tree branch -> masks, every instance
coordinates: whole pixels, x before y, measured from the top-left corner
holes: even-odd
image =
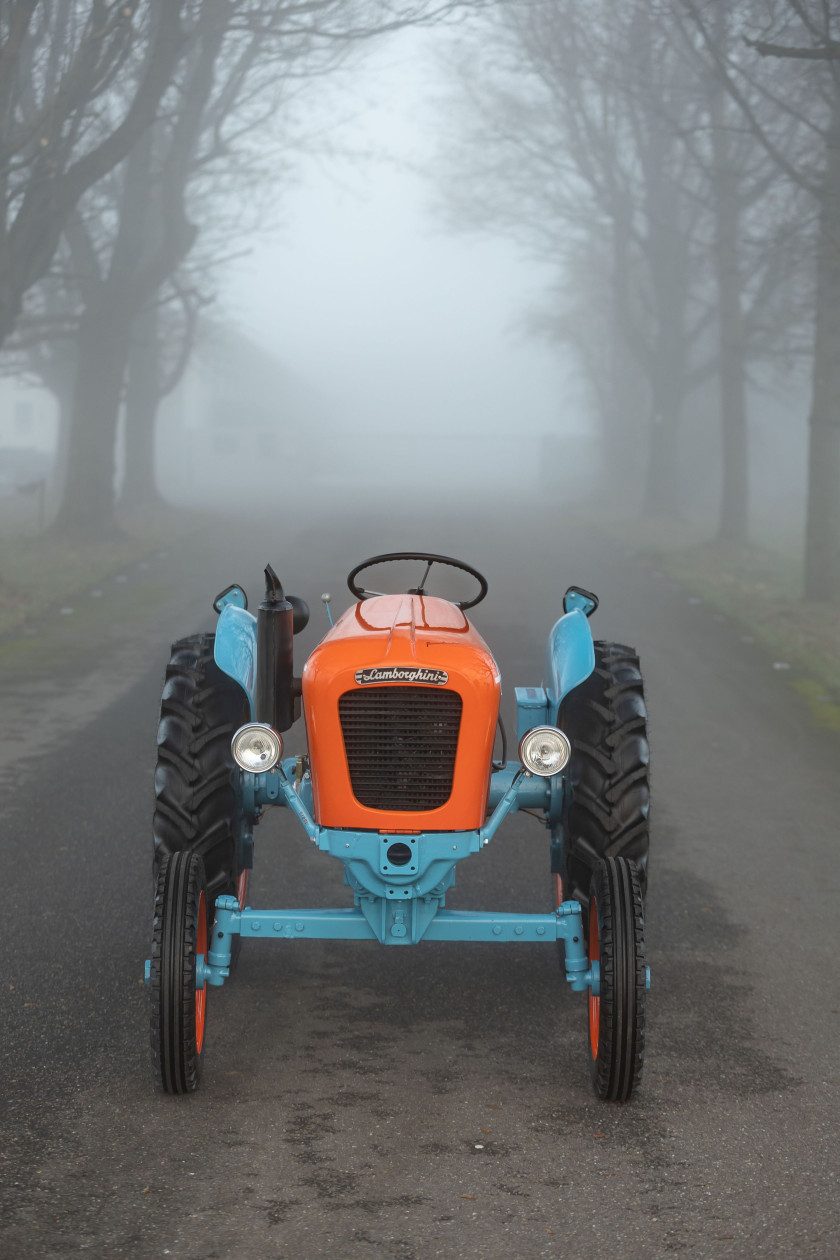
[[[840,60],[840,42],[829,40],[823,47],[807,48],[788,47],[760,40],[754,40],[744,37],[744,43],[762,56],[767,57],[812,60]]]

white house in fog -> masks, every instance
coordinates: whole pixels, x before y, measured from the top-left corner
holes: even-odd
[[[44,389],[10,377],[0,377],[0,449],[8,448],[34,450],[50,456],[55,453],[57,437],[57,413],[55,401],[52,395]]]
[[[0,495],[7,496],[16,494],[19,488],[29,486],[42,480],[50,481],[54,470],[58,436],[58,419],[56,401],[48,391],[13,377],[0,377]]]
[[[276,357],[234,329],[207,321],[202,326],[194,353],[178,387],[163,402],[158,420],[157,469],[160,492],[170,501],[204,507],[230,493],[278,491],[281,477],[288,477],[291,458],[308,446],[320,445],[329,428],[326,405],[314,389],[294,376]]]

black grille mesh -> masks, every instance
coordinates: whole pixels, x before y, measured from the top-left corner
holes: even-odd
[[[433,687],[388,685],[366,687],[342,695],[339,700],[339,712],[353,793],[360,803],[370,808],[398,811],[430,810],[443,805],[450,798],[463,701],[457,692]]]

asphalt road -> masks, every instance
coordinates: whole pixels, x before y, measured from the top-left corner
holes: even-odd
[[[132,575],[140,603],[97,611],[97,636],[55,651],[55,627],[41,627],[44,666],[33,676],[38,650],[4,674],[2,854],[2,1256],[22,1260],[70,1256],[370,1260],[707,1257],[835,1257],[839,1254],[840,1002],[837,962],[840,739],[815,727],[787,681],[738,631],[663,577],[557,511],[549,531],[489,513],[477,505],[433,520],[368,507],[299,529],[263,556],[257,528],[232,527],[230,540],[178,569],[178,555]],[[603,1105],[591,1092],[585,1054],[585,998],[567,991],[553,948],[536,945],[432,945],[390,950],[368,943],[245,944],[234,981],[212,996],[202,1091],[185,1099],[154,1095],[149,1070],[147,996],[141,977],[150,931],[150,826],[156,714],[168,642],[176,634],[208,625],[207,600],[231,580],[244,581],[257,603],[259,570],[268,559],[313,606],[310,646],[324,627],[318,595],[327,586],[343,608],[343,574],[364,555],[412,544],[459,555],[486,572],[492,592],[473,617],[502,665],[510,730],[514,685],[540,682],[545,638],[572,580],[600,593],[595,636],[633,643],[641,653],[651,716],[654,798],[647,932],[652,971],[646,1064],[641,1090],[628,1106]],[[461,865],[451,907],[538,910],[550,904],[546,835],[535,819],[517,815],[482,854]],[[252,905],[347,904],[339,870],[277,809],[259,827]],[[155,592],[141,612],[143,583]]]

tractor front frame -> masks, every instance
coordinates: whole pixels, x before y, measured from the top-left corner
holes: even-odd
[[[280,940],[307,939],[375,940],[388,945],[410,945],[427,941],[565,942],[566,976],[573,990],[597,989],[597,962],[590,967],[585,948],[580,905],[575,901],[564,902],[551,914],[529,914],[445,910],[445,893],[454,885],[457,863],[487,847],[507,815],[521,808],[544,810],[548,825],[560,816],[563,788],[563,774],[544,780],[530,775],[515,761],[492,775],[489,817],[481,828],[468,831],[405,833],[384,833],[320,827],[311,814],[311,784],[307,774],[296,776],[297,759],[291,758],[264,774],[241,773],[243,805],[253,819],[268,805],[286,805],[318,848],[343,862],[345,884],[353,888],[355,904],[353,908],[261,910],[240,907],[235,897],[219,897],[216,903],[216,921],[207,956],[199,960],[198,983],[222,984],[229,970],[233,936]]]

